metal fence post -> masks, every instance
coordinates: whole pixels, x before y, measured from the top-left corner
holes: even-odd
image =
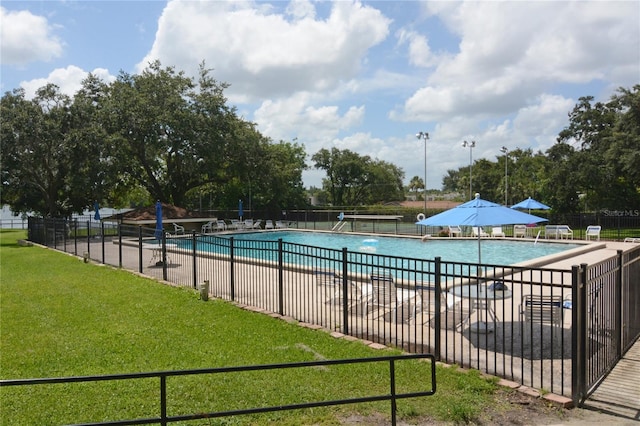
[[[138,240],[139,260],[139,272],[143,274],[143,250],[142,246],[143,242],[142,235],[142,226],[138,226]]]
[[[580,307],[580,294],[579,290],[580,286],[580,268],[576,265],[572,265],[572,307],[571,311],[572,323],[571,343],[572,351],[572,390],[571,392],[574,405],[578,406],[581,399],[582,384],[584,380],[584,367],[581,363],[582,358],[580,354],[584,352],[583,343],[580,330],[584,327],[579,321],[580,317],[579,313]]]
[[[100,222],[101,241],[102,257],[102,264],[105,264],[105,256],[106,258],[105,251],[105,237],[104,230],[105,230],[104,226],[104,222]]]
[[[435,315],[434,336],[435,340],[434,344],[435,348],[435,355],[437,360],[441,360],[441,344],[442,326],[441,328],[442,314],[441,303],[442,299],[441,278],[441,257],[435,257],[434,269],[435,275]]]
[[[615,352],[618,358],[621,358],[623,354],[622,339],[622,335],[624,328],[622,317],[622,291],[623,287],[622,282],[624,276],[623,271],[624,266],[623,259],[623,251],[618,249],[617,254],[618,269],[616,274],[615,291],[614,297],[615,299],[615,330],[614,338]]]
[[[283,278],[284,273],[283,268],[284,270],[283,263],[283,241],[281,237],[278,240],[278,299],[279,305],[278,309],[280,315],[284,315],[284,302],[283,300],[284,296],[283,286],[284,276]]]
[[[396,395],[395,372],[395,364],[393,359],[389,360],[390,374],[390,393],[391,415],[391,422],[392,426],[396,426],[397,422],[396,416],[397,408]]]
[[[122,268],[123,255],[122,248],[122,224],[118,223],[118,248],[119,254],[118,252],[119,258],[119,268]]]
[[[91,239],[91,234],[90,221],[88,221],[86,222],[87,226],[87,249],[88,259],[91,259],[91,253],[90,249]]]
[[[234,237],[230,237],[229,241],[230,259],[230,293],[231,301],[235,301],[235,271],[234,248]]]
[[[349,335],[349,316],[348,303],[349,299],[348,288],[348,263],[347,265],[348,253],[347,249],[346,247],[342,249],[342,291],[342,296],[343,324],[344,333]]]
[[[166,281],[168,280],[167,273],[167,262],[166,241],[166,233],[162,231],[162,260],[163,276],[163,280]]]
[[[77,244],[78,238],[78,220],[76,219],[77,220],[73,220],[74,234],[74,253],[77,257],[78,253],[78,248]]]
[[[197,247],[196,232],[197,231],[193,230],[192,235],[192,248],[193,270],[193,285],[194,289],[197,289]]]

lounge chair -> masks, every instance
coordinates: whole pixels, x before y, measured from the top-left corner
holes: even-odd
[[[450,237],[461,237],[463,234],[462,229],[457,225],[453,226],[448,226],[449,236]]]
[[[492,229],[491,236],[494,237],[506,237],[506,235],[502,229],[502,228],[498,226],[499,227],[493,227]]]
[[[185,228],[182,226],[175,223],[173,223],[174,231],[174,235],[183,235],[185,232]]]
[[[436,315],[440,315],[440,327],[444,329],[457,330],[461,330],[464,325],[468,322],[473,312],[469,304],[464,304],[462,298],[454,295],[444,290],[441,293],[440,313],[436,313],[436,307],[435,300],[430,300],[427,304],[430,311],[430,326],[435,328],[436,324],[435,321]],[[435,288],[429,292],[435,296]]]
[[[340,288],[341,280],[334,270],[319,269],[314,271],[315,279],[317,287],[323,291],[326,304],[327,303],[334,303],[340,300],[341,293]]]
[[[559,236],[559,238],[564,239],[564,238],[569,239],[569,238],[573,239],[573,232],[569,227],[568,225],[559,225],[557,229],[557,232]]]
[[[394,320],[398,322],[408,323],[417,317],[417,313],[421,307],[421,302],[416,292],[412,290],[397,288],[391,275],[387,273],[373,272],[370,277],[371,292],[367,301],[367,312],[374,311],[378,311],[378,317],[382,317],[386,320]]]
[[[242,229],[242,224],[239,220],[235,219],[233,219],[229,222],[232,222],[226,227],[229,229],[233,229],[235,230]]]
[[[253,229],[253,225],[254,223],[253,219],[246,219],[243,224],[243,229]]]
[[[275,229],[283,229],[288,228],[287,224],[281,221],[276,221],[275,227],[277,228]]]
[[[549,324],[556,327],[562,328],[564,315],[563,306],[564,302],[562,296],[533,295],[529,294],[523,296],[520,312],[522,323],[529,328],[533,323],[542,324]]]
[[[266,220],[265,223],[265,229],[274,229],[274,225],[272,220]]]
[[[569,238],[573,239],[573,232],[568,225],[545,225],[545,238],[558,238],[560,239]]]
[[[489,237],[490,235],[483,230],[482,227],[472,227],[472,232],[474,237]]]
[[[223,231],[227,229],[227,226],[225,221],[223,220],[217,220],[216,225],[216,230],[219,231]]]
[[[601,226],[597,226],[593,225],[592,226],[588,226],[586,230],[585,237],[586,240],[590,240],[593,238],[599,242],[600,238]]]
[[[257,219],[253,224],[252,228],[255,229],[261,229],[262,220],[261,219]]]
[[[520,237],[526,237],[526,232],[527,228],[526,225],[514,225],[513,230],[513,235],[515,238]]]
[[[210,221],[202,225],[201,229],[201,233],[204,234],[210,233],[213,232],[214,228],[214,221]]]
[[[317,288],[323,293],[325,303],[334,305],[334,307],[339,308],[343,306],[343,292],[342,283],[343,281],[341,276],[333,270],[321,269],[316,269],[314,272]],[[353,282],[349,282],[347,291],[348,311],[357,311],[357,313],[362,313],[362,289]]]

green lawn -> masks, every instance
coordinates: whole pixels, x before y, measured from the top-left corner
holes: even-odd
[[[261,314],[249,312],[219,300],[201,301],[195,291],[171,287],[124,271],[93,264],[86,264],[74,257],[38,247],[20,247],[15,241],[26,236],[24,231],[0,230],[0,378],[6,379],[113,374],[365,357],[398,354],[395,350],[376,351],[360,343],[333,338],[327,332],[312,330]],[[168,380],[169,415],[376,395],[388,393],[388,366],[381,364],[356,365],[172,378]],[[158,379],[135,381],[104,382],[0,388],[1,425],[40,425],[106,421],[158,416]],[[486,405],[492,403],[496,386],[494,380],[440,366],[437,370],[437,393],[433,396],[399,401],[398,418],[408,422],[422,416],[457,422],[478,419]],[[356,414],[389,416],[389,401],[191,422],[187,424],[339,424],[341,418]],[[397,366],[397,392],[430,389],[429,368],[426,362],[406,361]]]

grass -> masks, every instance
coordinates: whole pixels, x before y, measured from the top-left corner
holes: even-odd
[[[200,301],[196,291],[172,287],[125,271],[83,262],[75,257],[38,247],[20,247],[16,242],[26,236],[24,231],[0,230],[0,378],[6,379],[94,375],[219,367],[378,356],[400,353],[394,350],[376,351],[360,343],[337,339],[322,331],[312,330],[261,314],[247,311],[220,300]],[[388,394],[388,365],[368,364],[172,378],[168,380],[169,415]],[[0,388],[1,425],[59,424],[155,417],[159,412],[157,379],[129,381],[44,385]],[[408,422],[426,416],[439,421],[468,422],[481,417],[483,408],[492,402],[497,387],[494,380],[482,377],[478,373],[437,366],[437,393],[433,396],[399,401],[398,417]],[[288,425],[311,424],[326,425],[339,424],[341,418],[354,415],[389,417],[389,401],[235,417],[188,423],[210,425],[274,423]],[[397,366],[397,392],[405,392],[429,389],[429,367],[426,362],[406,361]]]

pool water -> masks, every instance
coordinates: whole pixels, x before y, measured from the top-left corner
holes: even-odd
[[[427,260],[432,260],[437,257],[441,257],[443,261],[477,263],[478,259],[478,241],[471,239],[431,239],[424,242],[419,239],[413,238],[356,235],[339,233],[300,232],[292,231],[278,231],[272,232],[241,233],[224,235],[219,237],[232,237],[236,240],[267,241],[276,241],[280,238],[285,242],[339,250],[345,248],[350,251]],[[483,264],[509,265],[561,252],[578,247],[578,244],[540,242],[536,243],[530,240],[519,241],[499,239],[481,239],[481,259]]]

